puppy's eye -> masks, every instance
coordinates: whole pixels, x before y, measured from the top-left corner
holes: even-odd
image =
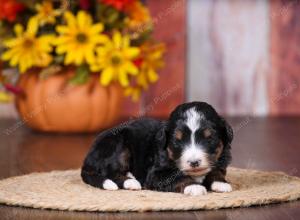
[[[175,138],[178,140],[182,140],[183,134],[181,131],[177,130],[175,132]]]
[[[203,131],[203,135],[206,139],[207,138],[211,137],[212,133],[210,129],[206,129]]]

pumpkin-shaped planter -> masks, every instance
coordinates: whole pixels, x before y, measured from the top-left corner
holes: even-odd
[[[33,70],[21,75],[18,82],[18,86],[23,90],[22,94],[16,97],[16,107],[23,121],[30,127],[36,130],[51,132],[92,132],[101,130],[111,126],[117,121],[119,116],[122,102],[122,89],[119,85],[114,84],[104,87],[99,84],[99,78],[97,74],[91,74],[87,83],[80,85],[75,85],[68,83],[75,73],[73,69],[65,69],[54,75],[49,76],[45,79],[41,79],[38,70]]]

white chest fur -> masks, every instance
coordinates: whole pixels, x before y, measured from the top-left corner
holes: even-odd
[[[194,180],[198,183],[202,183],[206,176],[201,176],[197,177],[193,177]]]

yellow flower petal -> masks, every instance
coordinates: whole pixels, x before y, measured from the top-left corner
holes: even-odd
[[[87,62],[87,63],[92,64],[95,62],[95,57],[92,49],[88,50],[85,51],[85,55]]]
[[[10,63],[10,66],[14,66],[13,67],[17,65],[18,64],[20,59],[18,58],[20,58],[20,54],[15,54],[15,55],[11,57],[10,61],[9,65]]]
[[[119,32],[115,32],[113,35],[113,41],[116,48],[121,48],[122,44],[122,40],[121,33]]]
[[[135,58],[139,55],[140,51],[139,48],[135,47],[130,47],[132,48],[128,48],[124,50],[124,54],[125,53],[127,57],[131,58]]]
[[[129,36],[124,36],[123,39],[123,43],[122,41],[123,45],[121,45],[125,48],[129,47],[130,45],[130,40]]]
[[[148,72],[148,77],[150,82],[152,83],[157,81],[159,77],[158,78],[158,74],[153,70],[155,69],[149,69]]]
[[[22,41],[20,38],[12,38],[14,39],[10,39],[3,42],[3,44],[4,46],[9,48],[14,47],[19,44],[23,42]]]
[[[19,66],[21,67],[19,68],[21,73],[23,73],[27,70],[28,66],[26,62],[23,61],[25,60],[21,60]]]
[[[111,82],[113,78],[114,72],[113,68],[109,67],[107,68],[106,68],[102,71],[101,75],[100,80],[101,85],[106,86]]]
[[[93,41],[95,43],[104,44],[108,42],[109,38],[107,36],[103,35],[96,35],[91,37],[91,41]]]
[[[124,87],[127,87],[129,85],[129,81],[126,73],[125,70],[121,69],[119,69],[119,73],[118,76],[120,84]]]
[[[32,17],[29,21],[27,27],[26,33],[31,36],[35,36],[38,30],[38,20],[34,17]]]
[[[102,69],[101,66],[95,63],[94,63],[90,65],[90,68],[92,72],[97,72],[101,70]]]
[[[125,96],[131,96],[131,97],[134,102],[138,101],[141,95],[141,89],[137,87],[129,87],[125,89]]]
[[[21,34],[22,34],[24,30],[22,25],[18,24],[17,23],[14,27],[14,31],[16,34],[16,36],[21,36]]]
[[[102,32],[104,28],[103,24],[99,23],[94,25],[93,25],[90,30],[92,34],[96,34]]]
[[[56,27],[56,31],[62,34],[71,33],[72,33],[72,31],[69,27],[60,25]]]
[[[77,56],[73,53],[67,53],[65,57],[64,64],[67,65],[73,63],[71,62],[75,62],[75,56]]]
[[[124,65],[124,66],[128,72],[132,74],[132,75],[136,75],[138,72],[138,68],[131,62],[126,62]]]
[[[72,28],[76,28],[77,24],[75,16],[69,11],[66,11],[64,14],[65,19],[69,27],[70,26]]]
[[[79,11],[77,17],[77,23],[79,28],[83,29],[90,26],[92,24],[92,20],[90,15],[83,11]]]
[[[75,64],[78,65],[82,64],[84,57],[83,51],[79,51],[81,52],[78,52],[74,58],[75,60]]]

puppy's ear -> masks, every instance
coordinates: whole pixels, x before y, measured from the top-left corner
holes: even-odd
[[[164,124],[163,124],[161,128],[158,131],[155,136],[155,140],[158,147],[161,148],[165,148],[167,143],[167,123],[166,123]]]
[[[222,117],[220,117],[221,131],[221,138],[222,140],[224,145],[226,145],[231,144],[231,143],[233,139],[233,130],[232,128],[226,120]]]
[[[158,155],[157,153],[157,158],[156,162],[158,166],[165,166],[168,164],[169,160],[167,152],[167,145],[168,133],[167,135],[168,126],[166,122],[159,130],[156,134],[155,137],[155,144],[157,149]]]

